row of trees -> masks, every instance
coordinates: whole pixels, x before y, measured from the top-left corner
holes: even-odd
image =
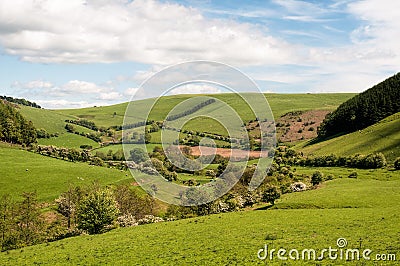
[[[65,120],[66,123],[69,123],[79,125],[92,130],[96,131],[100,130],[99,129],[95,124],[94,122],[84,119],[81,119],[77,120]]]
[[[22,98],[15,98],[8,96],[0,96],[0,100],[4,100],[9,102],[32,107],[41,109],[41,106],[40,106],[34,102],[32,102]]]
[[[372,169],[381,168],[387,165],[386,157],[381,153],[374,153],[366,155],[357,154],[350,156],[337,156],[333,154],[329,155],[315,156],[305,156],[301,153],[296,152],[295,150],[284,147],[279,147],[275,153],[274,161],[280,164],[294,165],[316,167],[345,167],[365,169]]]
[[[352,132],[363,129],[381,120],[386,117],[395,113],[400,112],[400,72],[373,87],[341,104],[335,111],[327,115],[325,119],[320,126],[318,130],[318,136],[324,138],[339,134]]]
[[[67,123],[65,126],[65,130],[66,128],[67,132],[72,133],[83,136],[87,138],[91,139],[96,142],[101,142],[101,138],[102,134],[97,132],[92,132],[88,133],[76,131],[75,127],[71,124]]]
[[[194,113],[202,108],[215,102],[217,100],[213,99],[209,99],[196,105],[192,107],[192,108],[178,114],[168,116],[166,119],[168,121],[173,121],[183,117],[191,114]]]
[[[29,145],[36,142],[37,136],[36,130],[33,125],[31,121],[27,121],[12,105],[0,99],[0,140],[11,143]]]

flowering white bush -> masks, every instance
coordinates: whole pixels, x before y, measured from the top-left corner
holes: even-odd
[[[117,223],[122,227],[128,227],[137,226],[138,224],[138,223],[133,215],[127,214],[120,216],[117,219]]]

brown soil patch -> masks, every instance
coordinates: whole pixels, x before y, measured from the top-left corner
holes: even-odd
[[[197,156],[205,155],[203,156],[209,155],[218,154],[224,157],[230,157],[237,158],[237,159],[244,158],[248,155],[250,157],[259,158],[260,156],[264,156],[268,155],[258,151],[249,151],[236,149],[220,148],[216,148],[201,146],[194,146],[196,147],[191,147],[191,151],[192,155]]]
[[[326,116],[330,111],[324,110],[311,110],[313,111],[297,112],[291,112],[283,116],[276,121],[277,139],[282,142],[292,142],[302,140],[311,139],[317,137],[317,129],[320,125]]]

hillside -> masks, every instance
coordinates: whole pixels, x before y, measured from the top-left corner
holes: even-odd
[[[400,253],[400,243],[398,238],[400,217],[397,204],[399,200],[400,178],[398,174],[376,170],[372,173],[365,169],[365,176],[357,180],[345,178],[327,182],[321,189],[285,195],[277,204],[274,210],[262,210],[226,213],[169,222],[145,225],[129,228],[121,228],[102,235],[75,237],[51,243],[0,253],[0,263],[4,265],[49,264],[83,264],[88,265],[109,264],[180,265],[184,264],[191,265],[207,262],[213,265],[225,265],[229,264],[248,265],[282,265],[275,255],[273,261],[262,261],[257,258],[257,252],[267,244],[269,248],[301,249],[312,248],[318,251],[331,246],[335,249],[337,238],[346,238],[349,248],[359,248],[361,239],[363,249],[367,248],[373,251],[371,259],[378,253]],[[326,256],[323,264],[343,265],[345,261],[339,260],[331,261]],[[336,173],[348,171],[345,169],[340,168],[324,171]],[[295,264],[314,264],[314,262],[306,261]],[[395,262],[388,262],[384,265],[395,265]]]
[[[377,123],[362,130],[361,130],[324,141],[313,144],[309,142],[298,145],[295,147],[307,154],[320,155],[327,155],[331,154],[342,155],[351,155],[359,153],[363,154],[367,154],[375,152],[382,152],[389,161],[393,161],[400,156],[400,113],[398,113],[388,117]]]
[[[342,103],[355,95],[350,93],[339,93],[335,94],[266,94],[267,99],[273,112],[275,118],[278,118],[288,112],[296,110],[304,110],[323,109],[332,110]],[[94,122],[99,126],[109,127],[122,124],[127,103],[124,103],[110,106],[75,109],[58,110],[55,112],[69,116],[73,116],[90,120]],[[152,111],[152,115],[148,118],[151,120],[163,120],[170,110],[176,105],[194,96],[192,95],[175,95],[171,96],[162,97]],[[213,94],[208,96],[214,97],[229,104],[240,113],[244,120],[255,119],[250,114],[252,113],[245,102],[241,101],[233,94]],[[141,109],[141,105],[144,108],[152,101],[147,99],[141,100],[135,102],[136,108]],[[216,108],[212,104],[200,110],[206,113]]]
[[[318,136],[321,138],[325,138],[339,134],[348,133],[363,129],[383,119],[384,118],[400,111],[400,72],[382,82],[344,102],[333,112],[327,116],[318,131]]]
[[[0,143],[0,167],[1,171],[0,186],[0,195],[8,193],[15,197],[19,196],[23,192],[32,191],[36,191],[40,201],[52,201],[60,195],[60,193],[68,189],[69,185],[78,185],[89,184],[97,179],[103,185],[114,183],[129,182],[134,180],[128,172],[102,167],[90,166],[86,163],[74,163],[44,156],[15,148],[11,148],[8,144]]]

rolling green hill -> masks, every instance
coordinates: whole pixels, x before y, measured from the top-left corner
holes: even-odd
[[[53,110],[41,109],[25,106],[20,106],[20,113],[29,120],[33,122],[34,126],[38,129],[44,129],[51,134],[58,133],[58,137],[52,137],[48,139],[38,139],[38,144],[43,145],[53,145],[62,147],[73,148],[78,148],[82,145],[90,145],[93,147],[99,147],[100,145],[94,141],[85,137],[67,132],[65,128],[65,120],[70,119],[75,119],[75,117],[71,115],[65,115]],[[73,126],[78,130],[76,131],[88,133],[93,131],[83,127],[76,125]]]
[[[310,145],[306,143],[296,146],[297,149],[300,149],[307,154],[322,155],[326,155],[333,154],[340,155],[367,154],[375,152],[382,152],[389,161],[393,161],[400,156],[400,113],[398,113],[388,117],[377,123],[362,130]]]
[[[60,193],[68,189],[69,185],[89,184],[97,179],[102,184],[107,184],[134,181],[128,172],[102,167],[90,166],[86,163],[74,163],[44,156],[15,148],[11,148],[6,144],[0,142],[0,167],[1,171],[0,186],[0,194],[4,194],[8,193],[15,197],[19,196],[22,192],[27,192],[36,191],[40,201],[51,201],[58,197]]]
[[[212,265],[266,265],[283,265],[275,255],[273,260],[260,261],[257,257],[257,252],[267,244],[269,249],[313,249],[320,251],[325,248],[337,248],[336,242],[338,238],[345,238],[348,243],[347,248],[372,249],[371,260],[377,253],[392,254],[400,254],[399,227],[400,215],[398,211],[400,177],[398,173],[389,174],[376,169],[368,176],[354,180],[346,178],[327,181],[320,189],[297,193],[287,194],[276,204],[275,209],[238,212],[213,215],[163,223],[144,225],[125,229],[121,228],[102,235],[75,237],[51,243],[0,253],[0,263],[4,265],[47,264],[75,264],[96,265],[100,264],[143,265],[190,265],[206,263]],[[320,264],[325,265],[354,265],[357,261],[331,260],[326,257]],[[295,265],[315,265],[317,261],[297,261]],[[385,265],[396,265],[396,262],[386,262]],[[332,169],[333,172],[344,171],[339,169]],[[389,179],[381,177],[391,175]],[[293,264],[289,259],[286,263]]]
[[[332,110],[345,101],[355,95],[350,93],[339,93],[337,94],[266,94],[266,97],[276,118],[290,111],[297,110],[328,109]],[[126,103],[109,106],[85,108],[81,109],[74,109],[58,110],[55,112],[69,116],[73,116],[87,119],[96,123],[95,125],[107,127],[115,125],[121,125],[127,104]],[[152,114],[149,119],[158,120],[163,120],[172,108],[176,105],[195,95],[175,95],[171,96],[162,97],[152,111]],[[213,94],[208,96],[214,97],[229,104],[242,115],[243,119],[249,120],[254,118],[250,114],[250,110],[247,105],[233,94]],[[134,102],[138,109],[147,107],[152,100],[145,99]],[[211,104],[200,111],[207,113],[210,109],[212,110],[216,108]],[[114,111],[116,114],[114,117]]]

